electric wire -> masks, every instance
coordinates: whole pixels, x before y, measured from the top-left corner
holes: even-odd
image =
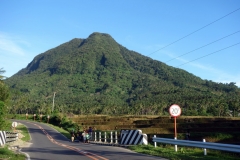
[[[235,46],[240,44],[240,42],[237,43],[232,45],[221,49],[216,51],[203,56],[195,59],[187,62],[179,65],[175,67],[177,67],[182,66],[189,63],[200,59],[208,56],[213,54],[224,50]]]
[[[182,36],[184,37],[177,39],[179,40],[176,40],[161,48],[147,55],[148,56],[161,50],[168,47],[169,46],[178,42],[183,39],[184,39],[197,32],[215,23],[218,21],[219,21],[228,16],[234,13],[235,12],[239,11],[240,9],[240,8],[237,9],[225,15],[210,23],[194,31],[190,33],[185,36]]]
[[[240,32],[240,30],[237,31],[233,33],[228,35],[216,40],[204,45],[193,50],[188,52],[176,57],[169,60],[164,63],[166,63],[178,58],[193,52],[203,48],[217,42],[231,36]]]

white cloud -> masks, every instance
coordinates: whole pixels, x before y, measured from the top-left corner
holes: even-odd
[[[199,69],[203,71],[199,72],[198,73],[211,75],[212,78],[211,79],[212,81],[222,83],[226,83],[235,82],[238,87],[240,87],[240,74],[234,75],[227,73],[221,70],[215,68],[210,65],[208,65],[204,64],[204,65],[197,62],[192,62],[188,63],[189,61],[183,58],[177,57],[179,58],[175,58],[178,56],[176,56],[172,53],[166,52],[163,53],[173,59],[180,61],[182,64],[186,63],[191,66],[197,69]],[[206,79],[210,80],[209,78]],[[193,73],[193,74],[197,75],[194,73]],[[202,78],[201,75],[200,77]],[[203,79],[205,79],[204,77]]]
[[[6,35],[7,34],[0,33],[0,52],[2,55],[5,54],[10,54],[14,55],[23,56],[25,55],[25,53],[21,46],[23,43],[25,46],[30,44],[26,43],[28,42],[23,41],[20,39]]]
[[[22,39],[16,36],[12,36],[12,35],[1,32],[0,33],[0,68],[2,68],[6,71],[4,74],[4,76],[9,77],[16,73],[27,65],[28,62],[29,64],[29,57],[30,57],[28,53],[29,51],[30,44]]]
[[[211,74],[213,78],[212,81],[217,82],[226,83],[235,82],[238,87],[240,87],[240,75],[233,75],[225,72],[221,70],[215,68],[210,65],[203,65],[199,63],[195,62],[192,62],[188,64],[199,69],[204,70],[201,72],[208,72],[208,74]],[[182,60],[185,61],[186,64],[186,60]]]
[[[230,75],[226,73],[223,73],[218,77],[219,78],[214,81],[219,82],[226,83],[235,82],[238,87],[240,87],[240,75]]]

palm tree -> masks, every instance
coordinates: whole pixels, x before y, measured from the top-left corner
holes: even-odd
[[[4,68],[0,68],[0,80],[1,80],[6,77],[1,74],[5,73],[5,70],[2,69]]]

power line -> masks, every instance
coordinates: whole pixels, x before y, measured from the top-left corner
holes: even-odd
[[[234,13],[234,12],[238,12],[236,11],[240,10],[240,8],[237,9],[225,15],[210,23],[196,30],[177,40],[176,40],[169,44],[151,53],[146,56],[148,56],[161,50],[171,45],[176,43],[181,40],[199,31],[211,25],[212,24],[217,22],[218,21],[219,21],[224,18]]]
[[[198,48],[188,52],[177,57],[171,59],[165,62],[166,63],[178,58],[193,52],[205,47],[217,42],[221,40],[231,36],[240,32],[240,30],[237,31],[233,33],[223,37],[214,41],[204,45]]]
[[[187,62],[177,66],[175,67],[178,67],[186,64],[200,59],[208,56],[213,54],[224,50],[232,47],[240,44],[240,42],[237,43],[232,45],[221,49],[219,50],[208,54],[198,58]]]

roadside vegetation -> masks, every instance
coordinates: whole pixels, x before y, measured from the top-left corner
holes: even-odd
[[[62,128],[55,126],[51,124],[46,124],[48,125],[56,130],[69,139],[71,138],[71,136],[70,132]]]
[[[151,144],[147,145],[137,145],[129,146],[128,148],[136,152],[145,154],[149,155],[162,157],[171,160],[194,160],[192,159],[201,160],[235,160],[239,159],[240,155],[240,154],[220,151],[211,150],[207,150],[207,154],[208,155],[204,156],[203,151],[203,149],[190,147],[178,147],[178,152],[174,152],[174,146],[172,145],[159,144],[156,148]],[[49,124],[47,124],[58,131],[65,136],[70,139],[70,133],[62,128]],[[221,138],[228,137],[227,135],[221,134]]]
[[[4,146],[6,147],[0,148],[0,160],[24,160],[26,159],[25,155],[18,153],[8,149],[8,146]]]
[[[191,159],[208,160],[235,160],[239,159],[240,155],[240,154],[211,150],[207,150],[207,154],[205,157],[203,154],[203,149],[198,148],[186,147],[178,147],[178,152],[174,151],[174,145],[158,144],[156,148],[151,144],[148,145],[141,145],[129,146],[128,148],[136,152],[145,154],[149,155],[162,157],[171,160],[187,160]],[[9,160],[22,160],[26,157],[25,156],[14,152],[5,147],[0,149],[0,159],[9,158]],[[63,125],[59,127],[55,125],[47,123],[46,124],[55,129],[59,132],[65,136],[70,139],[70,135],[69,131],[75,126],[68,120],[67,119],[65,125]],[[19,125],[16,129],[21,131],[21,132],[24,136],[23,141],[29,141],[30,139],[27,128],[23,125]],[[218,140],[228,137],[228,135],[221,134],[221,136],[217,136],[219,138]],[[216,137],[216,135],[212,136]]]
[[[9,145],[7,143],[5,146],[0,148],[0,160],[25,160],[26,158],[27,157],[23,154],[17,151],[9,149]],[[30,140],[30,136],[28,130],[25,126],[20,124],[16,127],[16,131],[17,130],[24,136],[21,139],[21,140],[26,142]]]
[[[204,156],[203,151],[204,150],[199,148],[185,147],[178,147],[178,152],[175,152],[174,149],[174,145],[162,145],[164,144],[159,145],[155,148],[153,145],[149,144],[150,145],[139,145],[131,146],[128,148],[136,152],[154,156],[157,156],[171,160],[235,160],[239,159],[240,155],[240,154],[224,152],[220,151],[211,150],[207,150],[207,155]]]
[[[27,128],[25,127],[27,126],[25,126],[21,124],[17,126],[16,129],[20,131],[23,136],[21,139],[21,140],[26,142],[29,141],[30,141],[30,136]]]

